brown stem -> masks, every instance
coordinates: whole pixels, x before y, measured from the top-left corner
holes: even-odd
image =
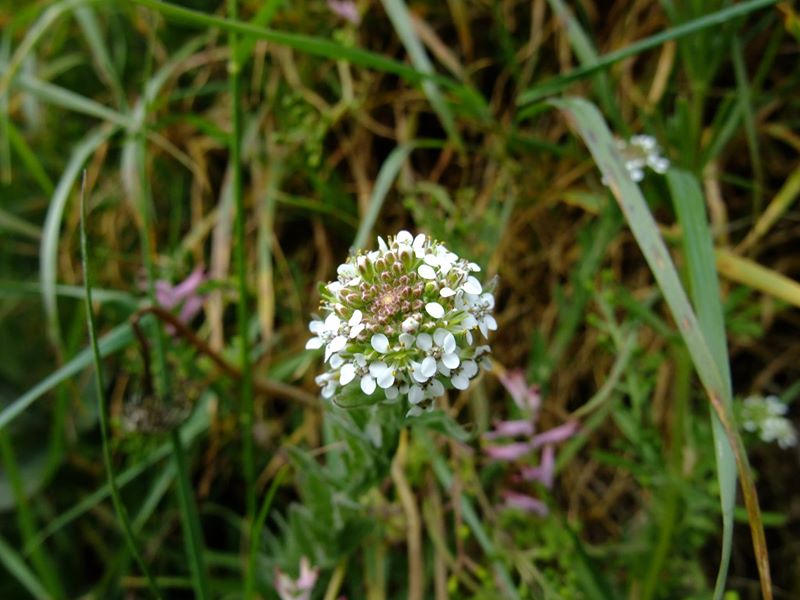
[[[138,323],[144,315],[151,314],[174,328],[176,334],[184,339],[201,353],[211,359],[220,371],[235,379],[241,379],[242,373],[238,367],[228,361],[212,348],[176,316],[167,310],[159,306],[147,306],[137,310],[131,317],[131,323],[137,335],[142,335],[138,328]],[[253,384],[254,390],[262,395],[282,397],[299,403],[309,408],[319,409],[319,402],[317,397],[302,389],[282,382],[269,379],[262,379],[253,377]]]

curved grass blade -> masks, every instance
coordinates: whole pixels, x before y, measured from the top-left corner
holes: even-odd
[[[722,303],[715,264],[712,236],[704,207],[705,201],[699,184],[691,173],[672,168],[667,174],[667,181],[680,225],[683,233],[682,240],[687,266],[691,295],[701,330],[710,348],[725,387],[723,401],[731,411],[732,388]],[[723,520],[722,553],[713,597],[718,600],[724,594],[732,547],[735,503],[736,497],[736,464],[732,454],[727,447],[724,428],[716,414],[712,412],[712,424],[717,462],[717,474],[720,487],[720,501]]]
[[[94,364],[95,380],[95,387],[97,395],[97,412],[101,430],[103,457],[113,504],[123,531],[124,537],[130,551],[147,581],[149,589],[154,597],[161,598],[160,591],[139,550],[127,511],[121,499],[114,472],[109,441],[104,393],[105,389],[102,372],[102,361],[98,342],[95,330],[94,317],[92,308],[91,281],[91,273],[88,255],[88,246],[85,226],[86,220],[85,191],[85,181],[86,175],[84,170],[83,183],[80,204],[80,233],[82,265],[84,276],[86,318]]]
[[[765,267],[751,260],[741,257],[726,249],[719,248],[715,251],[717,267],[720,273],[728,279],[748,286],[786,302],[796,307],[800,307],[800,283],[773,270]]]
[[[65,207],[73,186],[84,164],[93,153],[115,133],[116,127],[107,124],[95,130],[85,137],[74,150],[68,164],[59,181],[50,203],[44,225],[42,243],[40,249],[40,280],[44,306],[50,338],[57,347],[61,347],[61,336],[57,310],[56,287],[59,241],[61,224]]]
[[[391,152],[382,165],[375,182],[367,211],[361,221],[355,238],[351,248],[355,251],[363,249],[380,212],[384,201],[405,160],[413,150],[422,147],[440,147],[442,142],[430,142],[416,141],[397,147]]]
[[[725,453],[732,454],[736,464],[748,513],[754,550],[764,599],[772,600],[772,590],[768,555],[757,496],[746,453],[729,406],[731,402],[729,387],[714,357],[712,348],[689,302],[668,251],[638,186],[631,180],[608,127],[596,107],[585,100],[571,98],[551,102],[560,109],[582,137],[602,173],[605,177],[663,294],[686,345],[703,386],[726,434],[728,444],[715,443],[715,450],[718,456]],[[720,480],[721,489],[730,483]]]

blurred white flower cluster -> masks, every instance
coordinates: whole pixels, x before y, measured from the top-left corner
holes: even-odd
[[[465,390],[482,368],[489,368],[489,345],[477,344],[478,331],[483,338],[498,327],[493,315],[494,297],[472,273],[480,271],[479,265],[460,258],[441,243],[421,234],[415,237],[407,231],[400,231],[396,236],[378,240],[378,250],[357,253],[337,268],[338,279],[322,287],[321,318],[312,320],[309,326],[313,336],[305,346],[309,349],[323,348],[327,371],[316,378],[324,398],[331,398],[359,386],[364,395],[391,402],[406,397],[411,405],[408,415],[416,415],[433,405],[425,402],[443,395],[447,387]]]
[[[664,174],[669,168],[670,164],[669,160],[661,155],[661,149],[654,137],[647,135],[635,135],[626,141],[617,137],[616,143],[628,171],[633,181],[638,182],[643,181],[645,168],[649,168],[659,174]]]
[[[787,405],[774,395],[766,397],[755,395],[749,397],[744,400],[741,413],[742,425],[746,431],[757,433],[761,440],[768,443],[777,442],[780,447],[785,449],[797,445],[797,433],[791,422],[784,416],[788,409]]]

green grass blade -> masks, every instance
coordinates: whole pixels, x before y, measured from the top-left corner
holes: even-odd
[[[364,248],[376,222],[384,201],[405,160],[414,149],[422,147],[441,147],[441,142],[426,142],[416,141],[397,147],[391,152],[382,165],[375,182],[370,199],[367,211],[361,220],[352,246],[352,250],[359,250]]]
[[[96,17],[93,8],[86,6],[80,6],[74,10],[74,15],[82,30],[87,43],[91,51],[90,53],[99,76],[111,89],[117,106],[124,110],[127,104],[124,89],[117,73],[103,37],[101,26]]]
[[[65,207],[74,184],[79,175],[84,164],[93,153],[114,134],[116,128],[107,125],[99,128],[88,134],[75,148],[57,186],[50,203],[44,225],[42,243],[40,249],[40,280],[44,306],[50,338],[57,347],[61,347],[61,335],[57,310],[56,287],[60,230]]]
[[[748,0],[725,8],[660,32],[625,47],[600,56],[595,64],[580,67],[525,90],[516,101],[519,106],[531,104],[560,91],[570,84],[585,78],[618,62],[658,46],[667,41],[678,39],[706,29],[718,26],[731,20],[769,6],[776,4],[779,0]],[[517,119],[525,118],[521,111]]]
[[[96,392],[97,396],[97,411],[102,440],[103,457],[113,504],[128,548],[146,579],[150,591],[154,597],[161,598],[160,591],[139,550],[127,511],[121,499],[114,472],[110,446],[104,394],[105,386],[103,380],[101,354],[95,330],[91,290],[91,282],[92,278],[88,255],[88,246],[86,232],[85,177],[84,173],[83,191],[81,195],[80,210],[80,231],[82,264],[84,276],[86,319],[94,367]]]
[[[109,497],[111,491],[109,485],[105,484],[90,494],[83,497],[72,507],[52,520],[25,549],[26,554],[31,552],[37,546]],[[172,453],[172,443],[165,442],[141,457],[137,463],[117,475],[117,485],[121,489],[144,473],[153,465],[167,457]],[[181,429],[181,439],[184,445],[189,445],[202,433],[207,430],[209,423],[208,413],[206,404],[201,402],[194,414]],[[138,528],[138,516],[134,524]],[[140,514],[145,510],[144,505]]]
[[[249,545],[248,563],[244,597],[249,599],[255,591],[255,577],[260,536],[265,524],[271,506],[278,489],[288,473],[288,467],[284,467],[277,474],[273,480],[265,496],[256,518],[253,524]]]
[[[5,427],[28,408],[31,404],[61,383],[80,372],[92,364],[92,352],[91,348],[86,348],[76,356],[17,399],[0,412],[0,430]],[[124,324],[113,329],[101,337],[99,341],[99,349],[101,356],[107,356],[116,352],[127,346],[134,337],[128,324]]]
[[[764,178],[763,168],[758,143],[758,138],[756,126],[756,118],[752,98],[751,85],[748,79],[746,66],[741,43],[735,36],[732,40],[732,59],[736,81],[737,93],[744,119],[745,132],[750,161],[752,166],[754,182],[753,193],[753,214],[757,217],[761,212]]]
[[[722,304],[716,269],[712,238],[705,209],[704,198],[699,184],[691,173],[672,168],[667,175],[667,180],[680,225],[683,233],[682,241],[687,264],[691,295],[701,329],[710,348],[726,387],[723,399],[731,410],[730,401],[732,396],[730,372]],[[722,553],[713,597],[719,600],[724,593],[733,540],[733,520],[736,497],[736,463],[725,436],[725,431],[716,414],[712,411],[712,429],[714,437],[723,524]]]
[[[412,64],[416,70],[427,75],[433,75],[435,71],[422,43],[416,33],[407,6],[403,0],[381,0],[385,10],[398,36],[409,55]],[[422,81],[422,88],[447,133],[449,138],[459,150],[463,148],[463,144],[455,124],[452,112],[442,95],[436,83],[429,81]]]
[[[49,196],[53,194],[55,186],[42,165],[35,153],[30,147],[13,122],[7,121],[7,132],[11,146],[15,151],[27,169],[32,178],[38,183],[44,193]]]
[[[0,208],[0,232],[6,232],[19,235],[37,242],[40,241],[42,233],[38,227]]]
[[[5,568],[32,596],[38,600],[49,600],[51,597],[32,571],[28,568],[24,561],[16,551],[0,536],[0,562]]]
[[[165,18],[201,28],[215,28],[225,31],[232,31],[247,37],[263,40],[291,48],[307,54],[333,60],[342,60],[360,66],[397,75],[412,83],[419,83],[424,80],[433,81],[440,85],[463,90],[463,86],[446,77],[439,75],[426,75],[409,66],[379,54],[366,51],[359,48],[346,46],[323,38],[277,31],[229,19],[225,19],[157,0],[128,0],[129,2],[150,8],[158,12]]]
[[[731,402],[729,386],[719,368],[711,347],[688,300],[668,251],[638,186],[631,180],[610,131],[596,107],[587,101],[571,98],[552,102],[554,106],[560,108],[586,143],[597,165],[605,177],[662,292],[687,347],[699,377],[708,395],[709,399],[725,430],[729,446],[723,445],[717,452],[732,452],[735,459],[749,516],[754,549],[765,600],[772,599],[772,592],[767,549],[757,496],[744,447],[729,406]],[[720,481],[721,489],[729,483]]]

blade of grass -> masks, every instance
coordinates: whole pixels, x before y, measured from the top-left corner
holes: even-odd
[[[573,82],[583,79],[620,61],[660,45],[667,41],[681,38],[702,30],[718,26],[731,20],[777,3],[780,0],[748,0],[725,8],[660,32],[620,49],[599,56],[596,63],[580,67],[525,90],[516,101],[518,106],[529,105],[558,92]],[[524,110],[517,115],[518,120],[527,118]]]
[[[351,248],[356,251],[364,248],[368,238],[376,222],[384,201],[405,160],[414,149],[420,148],[441,147],[441,142],[427,141],[421,141],[417,140],[397,147],[391,152],[382,165],[375,181],[366,214],[361,219],[357,233]]]
[[[87,43],[91,50],[90,54],[92,58],[99,77],[108,85],[112,92],[117,106],[124,111],[127,105],[124,89],[115,68],[114,63],[108,51],[107,46],[103,39],[103,34],[93,8],[86,6],[79,6],[74,11],[74,16],[82,30]]]
[[[228,67],[228,77],[231,101],[231,117],[232,129],[229,141],[231,180],[231,190],[235,207],[235,258],[238,295],[237,304],[237,320],[239,343],[239,359],[242,376],[241,382],[239,415],[241,428],[243,473],[245,482],[245,517],[251,528],[243,527],[243,547],[249,547],[255,518],[256,503],[255,486],[255,465],[253,431],[254,421],[254,402],[249,341],[249,318],[246,249],[246,218],[243,189],[242,152],[243,115],[242,94],[240,75],[246,57],[240,56],[238,46],[238,33],[230,31],[228,37],[231,58]],[[250,572],[251,563],[248,559],[246,566],[245,583],[245,600],[252,598],[254,592],[252,584],[255,575]],[[238,0],[227,0],[229,18],[235,22],[238,17]]]
[[[403,0],[380,0],[396,32],[407,52],[412,64],[418,72],[428,75],[434,75],[435,71],[422,43],[416,33],[407,6]],[[459,150],[463,150],[463,144],[455,124],[452,112],[443,97],[436,83],[426,79],[422,84],[422,88],[452,142]]]
[[[91,132],[76,146],[53,194],[44,223],[42,243],[40,249],[40,281],[49,337],[56,347],[61,349],[62,343],[57,308],[56,287],[60,230],[65,207],[74,184],[88,158],[115,133],[117,127],[105,125]]]
[[[0,561],[6,569],[32,596],[38,600],[50,600],[51,596],[35,575],[27,566],[24,561],[11,545],[6,542],[4,538],[0,537]]]
[[[652,215],[638,187],[630,178],[608,127],[596,107],[587,101],[571,98],[552,102],[574,126],[588,147],[597,165],[606,179],[662,292],[689,351],[696,370],[712,405],[725,431],[729,445],[715,444],[716,453],[733,452],[749,517],[754,550],[764,599],[771,600],[772,592],[768,555],[756,492],[744,447],[733,416],[729,408],[731,400],[726,383],[707,340],[690,305],[675,268]],[[730,482],[720,481],[720,488],[724,488]]]
[[[736,250],[742,252],[752,248],[754,244],[766,234],[783,214],[790,208],[800,194],[800,167],[798,167],[792,173],[767,207],[745,239]]]
[[[41,230],[36,226],[0,208],[0,231],[4,231],[10,234],[16,234],[27,238],[37,242],[41,240]]]
[[[284,466],[277,474],[273,480],[265,496],[253,525],[249,543],[249,552],[248,559],[247,578],[245,584],[245,598],[251,597],[255,589],[255,575],[257,564],[258,548],[258,544],[260,540],[260,534],[264,527],[271,506],[278,489],[288,473],[288,467]]]
[[[800,283],[789,278],[773,270],[767,268],[751,260],[738,256],[728,249],[717,248],[715,252],[717,268],[722,275],[731,280],[753,288],[786,302],[796,307],[800,307]]]
[[[32,178],[37,182],[44,193],[49,196],[53,194],[55,187],[35,153],[28,144],[12,121],[7,121],[7,132],[11,146],[15,151],[27,169]]]
[[[24,394],[15,400],[0,412],[0,430],[5,427],[28,408],[31,404],[61,383],[80,372],[92,364],[92,352],[91,348],[87,348],[66,363]],[[134,337],[128,324],[124,324],[113,329],[99,339],[99,349],[101,356],[107,356],[116,352],[127,346]]]
[[[15,501],[15,510],[23,544],[27,544],[36,536],[36,529],[35,518],[26,495],[22,474],[19,469],[10,437],[6,431],[0,431],[0,453]],[[38,547],[35,552],[31,552],[30,559],[37,574],[46,587],[51,598],[65,598],[66,596],[57,571],[51,558],[43,547]]]
[[[78,518],[91,510],[110,495],[110,486],[106,484],[88,495],[83,497],[72,507],[52,520],[31,542],[30,546],[25,546],[25,554],[29,553],[37,546]],[[117,485],[121,489],[144,473],[150,467],[170,455],[172,451],[172,442],[165,442],[141,457],[137,463],[117,475]],[[194,414],[181,430],[181,437],[183,444],[189,445],[202,433],[207,430],[209,423],[208,413],[206,404],[201,402]],[[134,529],[138,529],[136,520]]]
[[[748,79],[744,56],[739,38],[734,35],[731,48],[736,84],[737,94],[744,119],[745,133],[754,180],[753,193],[753,217],[759,217],[761,209],[764,181],[764,175],[758,143],[756,124],[756,119],[751,93],[751,86]]]
[[[463,91],[464,86],[449,78],[436,74],[426,75],[409,66],[379,54],[366,51],[356,47],[351,47],[318,37],[277,31],[229,19],[225,19],[157,0],[128,0],[129,2],[150,8],[158,12],[165,18],[201,28],[215,28],[225,31],[231,31],[247,37],[263,40],[288,47],[307,54],[333,60],[341,60],[364,67],[397,75],[412,83],[419,83],[424,80],[434,81],[441,86]]]
[[[683,233],[682,242],[686,259],[691,295],[701,331],[708,344],[725,388],[721,399],[727,406],[727,410],[732,411],[732,389],[722,302],[714,261],[713,240],[704,206],[705,202],[700,186],[692,174],[678,169],[672,169],[667,174],[667,181],[680,225]],[[715,442],[718,481],[720,485],[720,499],[723,522],[722,553],[713,597],[718,600],[724,594],[733,541],[733,515],[736,498],[736,466],[733,455],[727,446],[724,429],[717,415],[712,411],[712,429]]]
[[[104,393],[105,388],[102,372],[102,361],[98,341],[96,336],[92,303],[92,277],[88,254],[88,245],[86,231],[85,179],[86,175],[84,171],[82,192],[80,202],[80,230],[82,263],[84,278],[86,317],[94,366],[95,380],[95,386],[97,397],[97,411],[101,433],[103,457],[113,504],[127,544],[130,551],[147,581],[149,590],[155,598],[161,598],[160,591],[139,550],[126,508],[122,502],[114,471],[109,440]]]

